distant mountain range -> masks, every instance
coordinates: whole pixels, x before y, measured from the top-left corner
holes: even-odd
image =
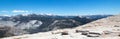
[[[18,36],[9,37],[3,38],[0,39],[33,39],[37,38],[42,39],[120,39],[120,15],[113,15],[115,16],[111,16],[106,18],[99,19],[97,20],[83,25],[75,27],[76,28],[73,28],[69,29],[71,28],[67,29],[60,29],[52,31],[46,32],[41,32],[33,34],[30,34]],[[101,16],[100,14],[99,18]]]
[[[6,17],[8,16],[0,16],[0,27],[3,27],[1,28],[0,29],[3,29],[7,30],[6,27],[11,29],[8,29],[9,30],[5,32],[5,33],[1,35],[2,36],[4,37],[4,34],[7,34],[6,33],[7,32],[9,33],[10,31],[10,36],[17,35],[26,34],[30,34],[40,32],[44,32],[58,29],[71,28],[76,27],[80,25],[84,25],[85,24],[99,19],[108,17],[109,16],[113,16],[111,15],[97,15],[83,16],[64,16],[50,15],[41,15],[34,14],[30,14],[26,15],[22,15],[10,16]],[[0,33],[4,31],[4,30],[0,30]],[[7,35],[5,35],[6,37]]]

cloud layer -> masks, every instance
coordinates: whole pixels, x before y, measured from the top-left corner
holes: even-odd
[[[4,10],[2,11],[0,11],[1,12],[9,12]]]
[[[1,10],[0,12],[5,13],[28,13],[30,11],[24,10],[13,10],[9,11],[5,10]]]
[[[30,11],[25,10],[14,10],[11,12],[16,13],[26,13]]]

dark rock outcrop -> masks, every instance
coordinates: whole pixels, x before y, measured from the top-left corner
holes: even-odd
[[[0,26],[0,37],[5,37],[14,36],[26,34],[28,33],[20,29],[14,28],[16,27],[4,26]]]

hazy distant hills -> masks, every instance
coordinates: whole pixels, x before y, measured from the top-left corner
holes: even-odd
[[[94,21],[98,19],[105,18],[109,16],[113,16],[111,15],[97,15],[83,16],[64,16],[50,15],[41,15],[33,14],[30,14],[26,15],[18,15],[9,17],[5,16],[0,16],[0,26],[2,26],[4,30],[4,26],[7,27],[9,27],[11,30],[14,26],[14,29],[17,29],[13,31],[12,30],[11,34],[16,35],[27,34],[31,33],[44,32],[58,29],[69,28],[77,27],[77,26],[86,24],[87,23]],[[19,32],[19,33],[15,31],[19,31],[20,30],[21,32],[22,33]],[[0,29],[1,32],[0,33],[3,31],[1,30]],[[15,34],[16,33],[18,34]]]

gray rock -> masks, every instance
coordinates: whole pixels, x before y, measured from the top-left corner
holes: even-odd
[[[5,37],[14,36],[26,34],[28,32],[22,31],[24,30],[17,29],[14,27],[2,26],[0,26],[0,37]]]
[[[81,33],[88,32],[90,31],[84,30],[76,30],[76,33]]]

